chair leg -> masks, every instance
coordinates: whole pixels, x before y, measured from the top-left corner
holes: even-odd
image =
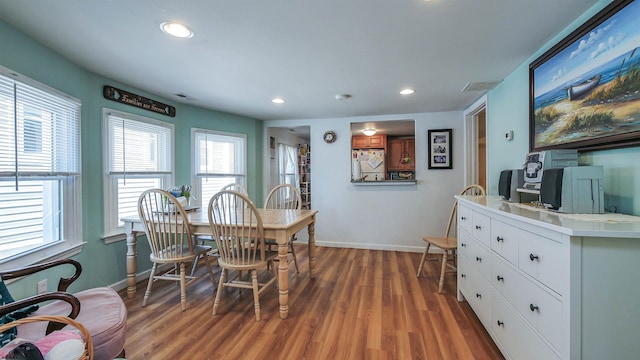
[[[192,264],[191,273],[190,271],[190,276],[194,276],[197,266],[201,258],[205,258],[203,257],[206,256],[206,253],[199,255],[197,255]]]
[[[180,277],[181,303],[181,307],[182,311],[186,310],[186,266],[184,262],[180,264]]]
[[[294,247],[293,240],[290,240],[290,247],[294,262],[295,268],[296,268],[296,272],[299,273],[299,269],[296,256]]]
[[[252,272],[251,270],[252,282],[253,289],[254,303],[256,321],[260,321],[260,310],[259,295],[259,291],[257,274],[257,270],[253,270]]]
[[[273,262],[272,260],[271,262],[269,262],[271,265],[274,276],[276,280],[276,286],[278,290],[279,288],[278,273],[278,269]]]
[[[153,263],[149,278],[148,284],[143,298],[143,302],[142,306],[145,307],[147,304],[148,300],[150,296],[153,283],[155,274],[156,273],[157,265],[156,263]]]
[[[442,259],[441,272],[439,282],[438,293],[442,293],[444,283],[447,261],[448,250],[444,250]]]
[[[217,314],[217,310],[219,305],[224,282],[226,278],[228,275],[228,273],[226,269],[222,269],[224,270],[221,273],[219,283],[214,302],[212,313],[212,315],[216,315]]]
[[[415,276],[419,278],[422,272],[424,263],[425,263],[426,259],[428,253],[430,248],[430,244],[428,243],[427,242],[427,246],[422,256],[419,267]]]
[[[205,259],[205,264],[207,268],[209,275],[214,286],[215,288],[215,280],[214,275],[212,269],[211,262],[210,262],[208,254],[204,253],[203,255],[204,261]]]

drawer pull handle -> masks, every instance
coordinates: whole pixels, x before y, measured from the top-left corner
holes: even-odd
[[[479,262],[483,261],[482,260],[482,258],[480,257],[476,257],[476,261]]]
[[[466,243],[461,243],[461,247],[466,247],[467,246]]]
[[[532,312],[539,310],[539,307],[532,304],[530,304],[530,307],[529,307]]]
[[[463,221],[467,219],[465,216],[461,216],[461,220],[463,220]]]
[[[537,255],[531,254],[530,253],[529,258],[532,261],[537,260],[540,258]]]
[[[503,281],[504,283],[504,277],[503,277],[499,275],[497,277],[498,282],[499,281]]]
[[[461,274],[461,278],[466,278],[466,274]]]
[[[478,230],[480,230],[482,227],[478,225],[477,225],[474,227]]]
[[[483,297],[482,296],[481,294],[477,293],[476,292],[476,297],[479,298]]]
[[[500,321],[499,319],[497,322],[498,327],[499,326],[504,326],[504,322]]]
[[[498,243],[499,242],[503,242],[504,240],[505,239],[499,236],[498,235],[496,239]]]

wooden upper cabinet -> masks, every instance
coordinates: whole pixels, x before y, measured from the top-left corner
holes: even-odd
[[[352,135],[352,148],[354,149],[373,148],[386,149],[386,134],[377,134],[372,136],[358,135]]]
[[[387,169],[390,171],[415,171],[415,138],[393,138],[388,140],[388,154]],[[407,163],[401,160],[409,157],[410,161]]]

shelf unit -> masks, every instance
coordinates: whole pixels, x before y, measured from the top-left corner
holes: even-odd
[[[301,197],[302,199],[302,209],[311,209],[311,159],[310,146],[307,144],[299,144],[298,149],[298,165]]]

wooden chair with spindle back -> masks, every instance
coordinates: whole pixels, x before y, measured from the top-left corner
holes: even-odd
[[[264,207],[267,209],[291,209],[300,210],[302,207],[302,200],[300,191],[293,185],[289,184],[282,184],[273,188],[269,193],[266,198]],[[294,261],[296,272],[299,272],[299,269],[293,243],[296,239],[295,235],[290,237],[288,247]],[[270,250],[272,246],[278,246],[274,239],[266,239],[265,242]]]
[[[146,291],[143,300],[143,306],[146,306],[151,293],[153,283],[157,280],[179,281],[181,293],[181,307],[184,312],[186,308],[186,287],[198,278],[186,274],[186,265],[196,261],[200,258],[205,260],[207,270],[213,285],[216,286],[208,255],[203,257],[211,250],[211,246],[196,245],[185,210],[171,193],[160,189],[151,189],[142,193],[139,199],[139,215],[144,227],[147,239],[151,248],[150,259],[153,263]],[[166,264],[174,267],[168,271],[158,274],[158,266]]]
[[[457,247],[457,237],[451,236],[451,232],[456,215],[457,207],[457,200],[455,200],[450,214],[444,237],[427,236],[423,237],[423,241],[425,241],[427,245],[421,259],[419,267],[415,276],[420,277],[431,246],[439,248],[444,252],[441,259],[441,268],[439,280],[438,293],[442,293],[445,275],[447,267],[451,268],[455,273],[456,269],[455,258]],[[485,190],[482,186],[474,184],[475,185],[470,185],[460,192],[460,195],[468,195],[485,196]],[[453,265],[448,263],[449,253],[451,253],[451,259],[454,263]],[[433,261],[437,259],[429,259]]]
[[[264,242],[264,231],[262,219],[255,206],[247,196],[236,191],[226,190],[217,193],[211,198],[208,208],[209,223],[218,248],[219,255],[218,264],[223,270],[221,274],[213,308],[213,315],[217,314],[223,287],[230,287],[252,289],[254,298],[254,306],[256,321],[260,321],[261,307],[260,309],[259,295],[277,280],[277,268],[272,264],[278,253],[267,251]],[[258,280],[258,271],[269,268],[269,264],[273,270],[273,277],[262,284]],[[243,280],[242,271],[249,271],[251,280]],[[233,276],[229,277],[229,270],[235,270]]]

